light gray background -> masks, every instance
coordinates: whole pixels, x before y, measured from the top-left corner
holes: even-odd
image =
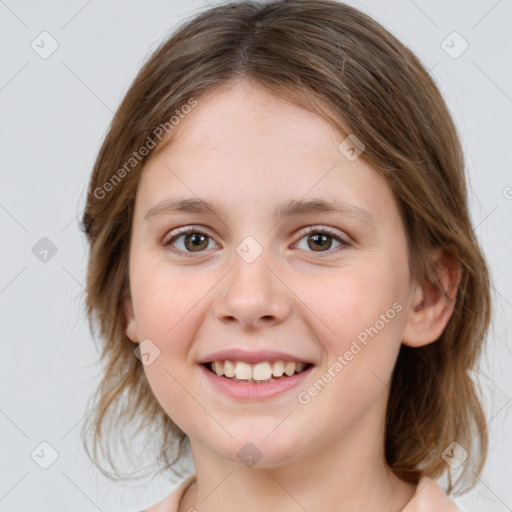
[[[156,478],[140,486],[116,485],[103,478],[91,465],[80,447],[79,431],[87,400],[98,381],[97,356],[81,304],[88,246],[78,228],[91,167],[110,120],[134,76],[151,50],[181,21],[208,6],[205,1],[160,1],[82,0],[45,2],[0,0],[0,30],[3,51],[0,71],[1,143],[0,223],[1,227],[0,307],[3,362],[1,376],[0,419],[1,436],[0,511],[136,511],[162,498],[178,483]],[[512,441],[512,405],[511,346],[512,278],[509,265],[512,260],[512,183],[510,150],[512,141],[512,0],[397,0],[348,2],[369,13],[407,44],[431,71],[449,105],[461,134],[466,153],[471,193],[471,215],[490,265],[494,284],[495,313],[482,373],[492,446],[486,469],[476,490],[456,501],[468,511],[499,512],[512,510]],[[45,440],[58,452],[58,458],[46,471],[36,464],[30,454]],[[49,32],[59,45],[53,54],[44,60],[30,46],[43,30]],[[455,59],[446,53],[441,44],[455,30],[470,44],[467,50]],[[58,252],[44,264],[31,250],[42,237],[50,238]],[[450,37],[447,42],[455,53],[462,49],[461,41]]]

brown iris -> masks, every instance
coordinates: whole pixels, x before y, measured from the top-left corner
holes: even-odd
[[[315,244],[320,244],[320,248],[327,249],[331,248],[332,242],[332,238],[330,235],[317,233],[319,234],[317,234],[312,235],[308,236],[308,246],[312,249],[316,251],[316,248],[319,246],[313,247],[311,243],[311,239],[312,241],[313,239]],[[327,243],[325,242],[329,239],[331,240]]]
[[[185,236],[184,242],[186,249],[195,252],[204,249],[208,246],[208,236],[200,233],[190,233]]]

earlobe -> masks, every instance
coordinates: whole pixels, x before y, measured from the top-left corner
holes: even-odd
[[[419,347],[436,341],[442,334],[451,317],[454,309],[461,272],[459,263],[455,256],[438,250],[432,258],[432,269],[428,277],[421,282],[415,284],[409,304],[406,321],[402,335],[402,343],[412,347]]]
[[[132,302],[130,297],[127,297],[123,303],[123,308],[125,316],[126,322],[126,332],[125,330],[126,335],[132,342],[137,343],[139,342],[138,338],[136,322],[134,314]]]

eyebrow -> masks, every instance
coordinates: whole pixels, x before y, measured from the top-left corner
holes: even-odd
[[[273,215],[272,220],[277,221],[285,217],[294,216],[301,216],[313,213],[336,213],[362,221],[376,227],[377,222],[373,215],[368,211],[352,203],[340,201],[333,199],[325,199],[315,198],[310,200],[294,199],[278,205],[273,210]],[[227,210],[212,202],[196,198],[173,198],[164,200],[150,208],[144,218],[145,222],[155,217],[173,214],[188,213],[194,213],[212,215],[222,218],[226,218],[228,214]]]

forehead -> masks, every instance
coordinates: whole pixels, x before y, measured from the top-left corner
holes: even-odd
[[[179,195],[201,199],[214,198],[229,210],[230,206],[243,205],[255,210],[264,205],[272,205],[273,210],[286,200],[320,197],[346,202],[371,211],[378,217],[379,209],[385,208],[387,203],[394,201],[391,191],[379,173],[362,159],[348,160],[338,147],[345,137],[339,133],[324,119],[314,112],[290,103],[261,88],[245,83],[213,90],[199,97],[197,106],[181,120],[172,139],[164,148],[149,159],[144,168],[138,194],[145,208],[143,215],[158,202]]]
[[[170,152],[177,158],[177,153],[188,152],[188,158],[203,156],[208,152],[217,162],[221,159],[247,161],[256,157],[271,159],[277,164],[283,158],[293,159],[306,153],[312,156],[322,153],[336,151],[341,137],[336,130],[311,107],[300,92],[294,92],[292,97],[274,94],[260,85],[255,84],[246,78],[235,84],[225,84],[204,92],[195,99],[196,106],[187,113],[181,116],[179,122],[153,153],[157,157],[172,145],[175,149]],[[346,130],[344,120],[337,114],[337,122]]]

